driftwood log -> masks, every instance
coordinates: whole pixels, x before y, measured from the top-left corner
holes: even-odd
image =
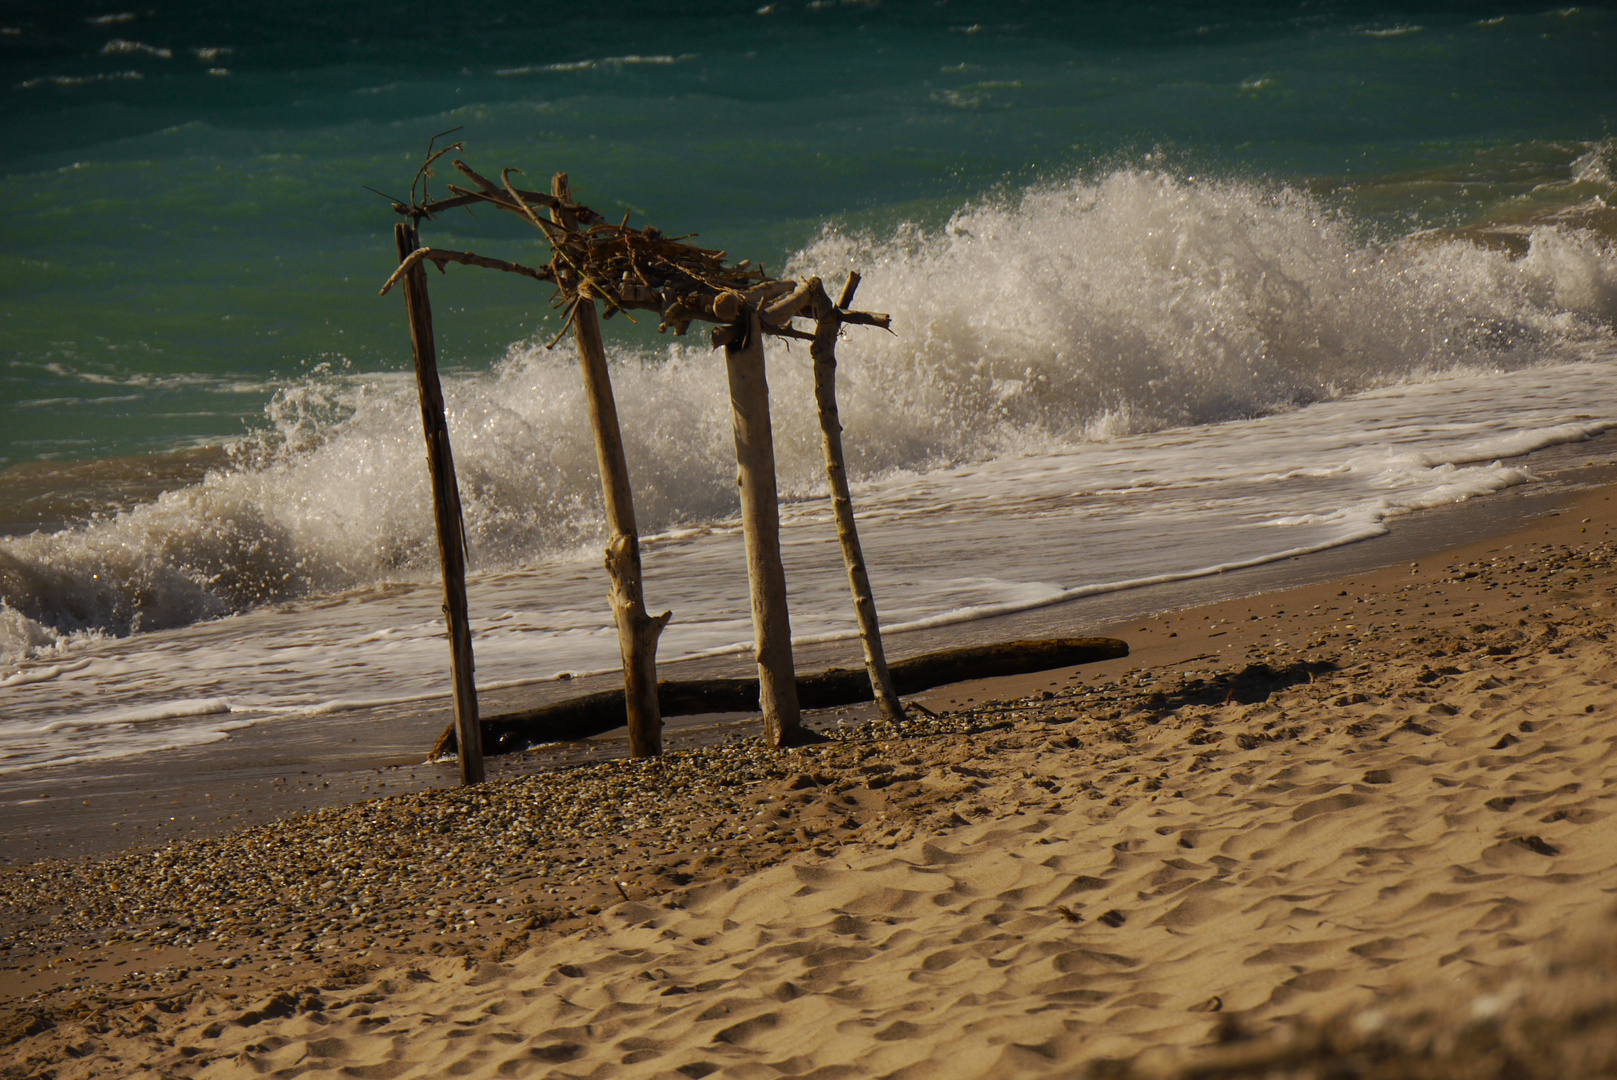
[[[888,668],[897,693],[907,694],[962,681],[1023,674],[1124,657],[1130,652],[1123,640],[1108,638],[1060,638],[1017,641],[942,651],[896,662]],[[582,740],[623,726],[625,701],[621,690],[608,690],[516,713],[495,715],[482,719],[481,734],[486,753],[493,755],[515,752],[542,743]],[[664,681],[658,683],[660,710],[663,716],[759,711],[759,683],[749,678]],[[866,671],[837,668],[795,678],[796,698],[803,709],[824,709],[874,700],[871,684]],[[457,751],[455,731],[448,727],[431,750],[432,759]]]

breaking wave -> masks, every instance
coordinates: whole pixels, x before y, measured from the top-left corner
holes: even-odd
[[[963,207],[942,227],[905,226],[879,237],[829,227],[791,261],[790,273],[818,273],[835,286],[850,267],[865,275],[857,306],[891,312],[896,334],[851,330],[840,349],[839,394],[851,469],[861,478],[1062,447],[1117,435],[1259,415],[1386,384],[1575,359],[1612,338],[1617,315],[1617,253],[1610,238],[1561,222],[1529,230],[1524,254],[1428,233],[1375,242],[1349,216],[1294,188],[1247,182],[1195,181],[1160,171],[1121,169],[1099,178],[1045,186]],[[70,529],[0,540],[0,657],[15,663],[77,634],[125,634],[174,627],[282,600],[431,572],[436,553],[413,381],[404,376],[319,373],[274,394],[265,431],[244,440],[200,482]],[[568,351],[523,343],[485,373],[448,379],[445,389],[474,569],[497,569],[593,547],[600,533],[599,488],[575,362]],[[642,532],[725,519],[735,508],[730,420],[722,356],[682,341],[660,350],[618,348],[611,359]],[[774,345],[769,359],[782,491],[790,498],[816,495],[822,482],[807,349]]]

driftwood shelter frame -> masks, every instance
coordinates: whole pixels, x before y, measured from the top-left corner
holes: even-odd
[[[477,266],[522,275],[556,287],[555,304],[568,312],[552,346],[571,328],[580,360],[610,533],[605,560],[623,664],[625,714],[633,758],[661,753],[661,717],[654,651],[671,612],[651,616],[646,611],[632,493],[599,322],[634,309],[658,313],[660,330],[684,335],[692,322],[712,322],[711,344],[726,351],[758,675],[758,697],[768,743],[779,748],[813,740],[802,726],[780,549],[776,480],[763,339],[765,335],[809,340],[825,462],[837,529],[855,609],[871,692],[884,719],[901,720],[904,714],[887,664],[847,483],[835,394],[836,342],[846,324],[890,328],[890,316],[850,309],[861,276],[852,271],[834,303],[817,276],[798,281],[773,279],[747,260],[726,266],[726,252],[695,247],[650,227],[630,228],[627,215],[616,226],[573,198],[566,173],[555,174],[549,193],[518,189],[505,169],[497,185],[456,157],[452,166],[476,187],[449,186],[449,198],[429,198],[425,182],[437,160],[464,147],[458,143],[429,154],[412,183],[410,204],[394,201],[399,265],[380,292],[403,284],[428,454],[451,648],[455,736],[463,784],[482,782],[484,771],[465,586],[465,537],[436,357],[425,264]],[[484,204],[517,215],[539,230],[552,247],[550,263],[537,268],[467,252],[421,246],[420,224],[447,210]],[[799,318],[812,320],[812,332],[792,325]]]

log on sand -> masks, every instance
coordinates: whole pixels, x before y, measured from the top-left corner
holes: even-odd
[[[1126,641],[1110,638],[1061,638],[1017,641],[931,653],[890,664],[890,672],[897,693],[905,695],[951,683],[1029,673],[1124,657],[1130,652]],[[483,717],[480,727],[485,755],[516,752],[536,744],[580,740],[625,726],[624,691],[612,689],[520,712]],[[759,711],[759,690],[756,678],[721,678],[693,680],[662,680],[657,685],[662,716]],[[800,706],[805,709],[824,709],[874,700],[866,670],[837,668],[795,678]],[[446,729],[430,753],[433,759],[457,750],[453,727]]]

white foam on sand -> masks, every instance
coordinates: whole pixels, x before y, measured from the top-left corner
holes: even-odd
[[[851,329],[840,347],[839,396],[862,536],[886,625],[929,626],[1279,559],[1375,535],[1388,517],[1520,485],[1532,474],[1511,456],[1596,434],[1617,422],[1617,369],[1609,343],[1617,313],[1617,257],[1608,241],[1572,228],[1537,228],[1525,257],[1426,236],[1382,243],[1294,189],[1121,170],[963,208],[945,226],[870,237],[828,231],[796,257],[792,272],[865,272],[859,305],[893,313],[896,335]],[[0,730],[82,707],[137,709],[164,702],[223,696],[250,715],[440,693],[447,665],[435,595],[436,551],[413,386],[403,375],[317,376],[283,389],[269,408],[273,429],[195,484],[75,529],[0,539]],[[445,390],[466,518],[479,680],[502,684],[615,666],[617,649],[598,565],[601,524],[595,461],[573,360],[522,344],[491,372],[449,379]],[[721,356],[683,344],[658,353],[617,352],[613,373],[645,547],[648,603],[675,611],[659,653],[667,658],[743,648],[751,636],[735,509],[732,436]],[[794,632],[805,642],[847,636],[853,628],[827,503],[808,367],[800,351],[773,348],[769,362]],[[89,656],[96,661],[67,680],[40,673]]]

